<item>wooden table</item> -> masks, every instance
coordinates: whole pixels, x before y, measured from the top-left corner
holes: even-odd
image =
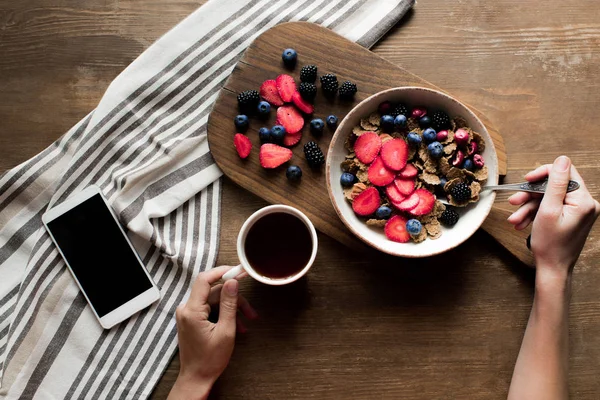
[[[503,252],[497,243],[481,231],[449,254],[425,260],[400,260],[373,253],[357,254],[321,234],[319,255],[309,278],[287,288],[271,288],[246,280],[241,289],[262,315],[248,334],[239,337],[231,364],[214,389],[212,398],[280,399],[285,398],[343,398],[504,399],[532,301],[533,274]],[[412,12],[375,47],[373,51],[439,85],[484,112],[504,135],[509,159],[508,183],[519,180],[526,171],[565,152],[576,162],[594,196],[600,197],[599,129],[600,79],[600,3],[592,0],[548,0],[543,4],[518,0],[476,1],[421,0]],[[4,0],[0,6],[0,171],[11,167],[41,151],[96,106],[109,82],[153,41],[197,7],[203,1],[64,0]],[[571,321],[570,395],[579,399],[600,398],[600,268],[600,229],[596,227],[582,255],[574,279]],[[235,263],[235,236],[244,219],[266,203],[224,180],[220,263]],[[153,398],[165,398],[178,372],[177,356],[156,388]]]

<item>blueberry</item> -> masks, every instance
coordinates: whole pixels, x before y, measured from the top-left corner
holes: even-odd
[[[262,144],[271,142],[272,138],[271,137],[271,130],[265,127],[261,127],[258,132],[259,134],[259,139]]]
[[[286,131],[284,127],[280,125],[276,125],[271,128],[271,138],[274,143],[281,143],[286,133]]]
[[[427,114],[419,119],[419,126],[423,129],[431,127],[432,123],[431,119]]]
[[[338,117],[334,115],[329,115],[326,120],[328,127],[332,129],[335,129],[337,125],[338,121]]]
[[[320,135],[323,133],[324,125],[325,125],[322,119],[313,119],[310,123],[310,130],[313,135]]]
[[[437,139],[437,135],[436,131],[432,128],[428,128],[423,131],[423,138],[427,144],[435,141]]]
[[[294,181],[295,181],[299,180],[302,176],[302,171],[300,167],[298,166],[293,165],[288,167],[286,171],[286,175],[287,179]]]
[[[390,115],[383,115],[380,120],[380,124],[383,131],[388,132],[392,132],[394,128],[394,117]]]
[[[409,234],[414,236],[419,235],[422,229],[422,225],[419,220],[415,219],[409,219],[406,224],[406,228]]]
[[[438,159],[442,157],[444,153],[444,148],[442,144],[436,141],[431,143],[428,146],[428,151],[432,157]]]
[[[294,67],[296,63],[297,59],[297,53],[294,49],[290,48],[283,50],[282,57],[282,59],[285,66],[290,67]]]
[[[444,177],[440,177],[440,185],[442,188],[446,185],[447,181],[448,180]]]
[[[352,187],[355,181],[355,175],[352,174],[347,172],[343,172],[340,178],[340,182],[343,187]]]
[[[394,120],[394,125],[396,129],[397,130],[401,130],[405,128],[407,124],[407,119],[404,115],[400,114],[396,116]]]
[[[471,171],[474,169],[474,165],[472,160],[470,159],[466,159],[463,164],[462,168],[466,169],[467,170]]]
[[[249,118],[245,115],[237,115],[234,120],[234,122],[236,129],[238,133],[242,133],[246,132],[249,126]]]
[[[271,108],[270,104],[269,103],[265,101],[261,101],[258,105],[257,109],[259,114],[259,116],[266,117],[269,115]]]
[[[376,215],[377,218],[382,219],[388,219],[391,215],[392,210],[387,206],[380,206],[376,211],[375,215]]]
[[[410,132],[407,136],[407,139],[410,144],[417,146],[421,143],[422,139],[420,135],[418,133],[414,132]]]

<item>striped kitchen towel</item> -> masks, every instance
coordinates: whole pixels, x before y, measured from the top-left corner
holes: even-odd
[[[257,35],[278,23],[299,20],[317,22],[366,47],[373,45],[413,4],[413,0],[211,0],[154,43],[113,81],[96,109],[42,153],[0,176],[0,399],[144,398],[148,396],[176,350],[175,307],[186,299],[192,281],[198,272],[213,267],[217,255],[220,214],[220,171],[213,162],[206,139],[207,116],[219,91],[242,53]],[[42,225],[41,214],[91,183],[100,186],[129,232],[135,247],[161,291],[162,300],[110,330],[103,330],[95,319]]]

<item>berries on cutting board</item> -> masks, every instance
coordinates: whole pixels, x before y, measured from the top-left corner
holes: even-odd
[[[380,123],[381,129],[385,132],[393,132],[394,128],[394,117],[390,115],[382,115],[380,119]]]
[[[459,214],[453,209],[448,206],[447,206],[439,218],[439,221],[443,224],[448,226],[452,226],[456,224],[458,222],[459,218]]]
[[[340,178],[340,182],[343,187],[349,187],[353,186],[356,179],[355,175],[352,174],[348,172],[343,172]]]
[[[407,243],[410,239],[410,235],[406,229],[406,225],[407,219],[400,215],[395,215],[389,219],[384,228],[384,232],[387,238],[393,241],[401,243]]]
[[[435,141],[437,139],[437,135],[436,131],[432,128],[428,128],[423,131],[423,139],[426,143],[430,143]]]
[[[372,132],[368,132],[363,134],[355,141],[354,148],[355,153],[358,160],[365,164],[370,164],[376,158],[380,151],[382,144],[380,137],[376,133]]]
[[[338,117],[334,115],[329,115],[326,119],[327,126],[331,129],[335,129],[337,127],[338,121]]]
[[[303,148],[305,156],[307,162],[311,168],[318,168],[324,164],[325,160],[323,153],[317,144],[313,141],[309,141],[309,142],[305,144]]]
[[[312,83],[305,82],[301,82],[298,90],[303,99],[312,102],[314,99],[317,93],[317,86]]]
[[[290,147],[295,145],[300,142],[300,141],[302,137],[302,132],[298,132],[294,134],[291,134],[288,133],[284,136],[283,141],[283,145],[287,147]]]
[[[436,141],[434,141],[428,145],[427,149],[429,153],[432,157],[436,159],[440,159],[443,156],[444,152],[444,148],[442,144]]]
[[[283,140],[286,134],[286,131],[284,127],[280,125],[276,125],[271,128],[270,133],[270,137],[272,142],[278,144],[284,143],[283,142]]]
[[[408,109],[406,105],[402,103],[397,103],[391,111],[390,113],[393,117],[397,117],[399,115],[403,115],[407,118],[409,116]]]
[[[406,228],[409,234],[413,236],[416,236],[420,234],[422,229],[422,225],[420,221],[416,219],[411,219],[406,222]]]
[[[282,60],[285,66],[289,68],[293,68],[296,64],[297,60],[297,51],[291,48],[288,48],[283,51],[282,56]]]
[[[314,110],[314,106],[304,99],[302,97],[300,93],[299,92],[295,92],[292,97],[293,104],[305,114],[309,115],[313,113]]]
[[[418,133],[414,132],[409,132],[407,135],[407,139],[408,143],[414,146],[418,146],[422,142],[422,138],[421,137]]]
[[[396,130],[401,131],[406,128],[408,119],[403,115],[401,114],[399,115],[397,115],[394,119],[394,126]]]
[[[317,70],[318,72],[317,66],[313,65],[306,65],[301,68],[300,75],[300,79],[302,82],[313,83],[316,81],[317,75]]]
[[[337,92],[339,83],[335,74],[330,73],[320,76],[321,87],[325,95],[330,97],[335,95]]]
[[[260,96],[258,91],[254,90],[247,90],[242,92],[237,96],[238,106],[239,110],[243,113],[251,113],[255,111],[259,101],[260,101]]]
[[[368,187],[355,197],[352,204],[353,211],[358,215],[363,216],[367,216],[373,214],[380,207],[381,203],[381,199],[378,190],[374,187]]]
[[[436,111],[431,115],[432,125],[437,131],[446,129],[450,127],[450,119],[448,115],[444,112],[440,110]]]
[[[247,115],[239,114],[241,115],[237,115],[234,119],[234,124],[236,128],[237,131],[242,133],[246,132],[249,126],[249,119]]]
[[[289,75],[285,74],[280,74],[276,79],[276,85],[279,95],[284,102],[288,103],[292,101],[293,94],[297,91],[296,83],[293,77]]]
[[[321,136],[323,132],[325,124],[324,123],[322,119],[312,119],[310,123],[310,130],[313,135],[317,136]]]
[[[260,142],[262,144],[271,142],[271,131],[269,128],[265,127],[261,127],[258,132]]]
[[[387,219],[391,216],[392,210],[390,207],[384,205],[382,206],[381,206],[376,210],[375,214],[378,219]]]
[[[342,83],[342,84],[339,88],[338,92],[341,99],[343,99],[347,100],[352,99],[357,92],[357,88],[356,84],[355,84],[350,81],[346,81]]]
[[[407,163],[409,150],[406,142],[402,139],[397,138],[389,140],[382,144],[380,155],[384,165],[389,169],[393,171],[400,171],[405,167]]]
[[[277,87],[276,80],[265,80],[261,86],[259,91],[261,97],[272,105],[277,107],[282,106],[284,102],[279,94]]]
[[[291,150],[281,146],[272,143],[263,144],[260,148],[259,157],[260,163],[263,168],[269,169],[273,169],[278,167],[291,159],[293,154]]]
[[[263,118],[267,118],[270,113],[271,108],[270,104],[266,101],[260,101],[257,108],[258,114]]]
[[[299,181],[302,176],[302,171],[300,167],[295,165],[292,165],[287,168],[286,172],[286,176],[288,180],[295,181]]]
[[[276,123],[283,126],[289,134],[294,134],[300,131],[304,125],[304,119],[300,113],[295,106],[291,105],[286,105],[278,108],[277,111],[277,118]]]
[[[463,182],[459,182],[451,188],[450,193],[451,196],[458,202],[463,202],[468,201],[471,197],[471,190],[469,186],[467,184]]]
[[[240,158],[244,159],[248,157],[250,153],[252,148],[252,144],[249,138],[243,134],[237,133],[234,137],[234,145],[238,154]]]

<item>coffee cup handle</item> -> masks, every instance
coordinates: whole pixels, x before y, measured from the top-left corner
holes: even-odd
[[[242,265],[241,264],[234,267],[226,273],[220,278],[224,281],[236,278],[237,276],[241,274],[245,271]]]

